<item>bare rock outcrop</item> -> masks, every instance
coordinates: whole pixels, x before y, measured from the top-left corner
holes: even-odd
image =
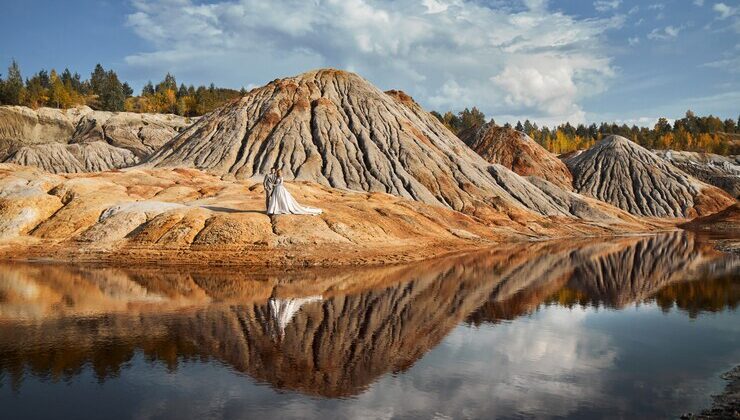
[[[77,122],[75,130],[70,142],[83,144],[93,142],[104,141],[113,146],[131,151],[137,158],[141,159],[149,156],[191,124],[190,119],[170,114],[155,114],[120,112],[116,113],[101,111],[95,111],[86,114]]]
[[[97,141],[92,143],[74,144],[48,143],[21,147],[5,161],[7,162],[25,166],[34,166],[52,173],[63,173],[96,172],[132,166],[138,163],[138,158],[129,150],[116,147],[102,141]]]
[[[692,176],[706,183],[722,189],[735,198],[740,198],[740,157],[736,156],[724,156],[708,153],[667,150],[655,150],[654,153],[670,162],[675,166]]]
[[[721,210],[733,204],[735,200],[722,190],[699,181],[652,152],[621,136],[610,135],[586,151],[564,159],[573,176],[573,187],[580,193],[591,196],[614,205],[635,215],[659,217],[686,218],[710,214]]]
[[[288,179],[309,180],[330,187],[372,192],[382,192],[430,204],[441,205],[483,218],[489,213],[533,211],[542,215],[570,215],[566,209],[559,207],[526,180],[501,166],[494,168],[469,148],[430,114],[425,111],[407,95],[397,91],[384,93],[356,74],[330,69],[306,72],[298,76],[274,81],[207,115],[155,153],[145,165],[156,167],[193,167],[217,174],[233,174],[238,179],[259,178],[275,166],[280,166]]]
[[[492,123],[487,123],[481,126],[472,127],[459,134],[460,139],[490,163],[500,164],[523,176],[535,176],[546,180],[566,190],[572,190],[572,176],[564,163],[554,155],[538,144],[526,134],[509,128],[498,126]]]
[[[192,122],[187,118],[166,114],[140,114],[136,113],[95,111],[87,107],[73,108],[66,110],[47,108],[32,109],[18,106],[0,106],[0,162],[5,162],[38,167],[53,173],[101,171],[132,166],[138,163],[171,139]]]
[[[0,226],[14,241],[0,241],[0,258],[19,259],[41,257],[80,261],[143,262],[165,263],[172,258],[179,264],[290,265],[316,264],[329,265],[383,263],[416,260],[457,250],[475,248],[503,240],[581,235],[612,234],[616,232],[650,230],[654,226],[618,210],[625,218],[613,218],[604,223],[590,222],[563,216],[544,217],[532,212],[523,212],[513,221],[507,214],[491,212],[485,220],[448,209],[381,193],[358,192],[331,188],[307,181],[287,182],[286,186],[299,202],[326,210],[317,217],[284,215],[269,216],[264,213],[264,192],[261,182],[252,180],[233,181],[192,169],[132,169],[91,174],[52,174],[33,168],[0,163],[0,220],[7,222]],[[24,190],[36,191],[30,199]],[[532,185],[534,192],[544,193]]]

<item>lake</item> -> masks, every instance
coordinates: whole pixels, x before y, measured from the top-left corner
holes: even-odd
[[[718,376],[740,363],[740,258],[717,252],[709,242],[688,232],[673,232],[659,235],[502,245],[490,250],[407,265],[348,269],[315,269],[262,272],[237,268],[133,267],[125,268],[9,263],[0,264],[0,416],[11,419],[58,418],[154,419],[245,418],[668,418],[710,407],[712,394],[721,393],[726,383]]]

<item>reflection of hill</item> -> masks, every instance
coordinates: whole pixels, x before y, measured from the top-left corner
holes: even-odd
[[[698,276],[710,278],[737,272],[740,262],[736,259],[720,265],[708,264],[716,254],[704,244],[696,241],[694,236],[678,232],[667,234],[624,239],[606,243],[592,243],[575,248],[551,249],[547,257],[533,258],[517,270],[513,270],[504,284],[526,284],[514,293],[501,294],[499,288],[482,307],[467,319],[474,323],[512,319],[533,311],[543,302],[571,306],[575,304],[588,305],[601,305],[620,308],[632,303],[646,300],[667,285],[684,280],[692,280]],[[718,310],[711,307],[706,310]]]
[[[716,263],[717,255],[685,234],[674,233],[651,237],[634,237],[594,243],[542,243],[504,247],[487,252],[405,266],[373,268],[353,271],[310,271],[280,276],[236,271],[180,272],[74,269],[46,266],[3,267],[0,291],[0,375],[6,373],[18,383],[25,370],[40,376],[60,377],[77,374],[86,363],[92,365],[101,380],[116,374],[138,350],[151,360],[160,361],[174,369],[183,358],[213,359],[278,388],[331,397],[356,395],[382,374],[406,370],[464,320],[475,323],[512,319],[535,310],[540,304],[600,304],[619,307],[654,297],[662,307],[673,303],[689,310],[717,310],[738,304],[738,281],[726,276],[737,272],[737,263]],[[705,283],[688,282],[697,272],[710,279]]]

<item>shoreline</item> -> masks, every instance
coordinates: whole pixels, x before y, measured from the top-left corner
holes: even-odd
[[[737,366],[719,376],[727,382],[722,394],[712,395],[712,404],[710,408],[703,409],[700,414],[686,413],[679,418],[694,420],[709,420],[732,419],[740,418],[740,365]]]
[[[693,232],[677,227],[673,229],[662,229],[646,232],[628,232],[616,234],[550,237],[522,239],[513,237],[506,240],[450,241],[434,243],[424,247],[402,246],[364,248],[345,248],[344,252],[337,253],[337,246],[319,245],[302,250],[294,247],[226,247],[221,249],[163,248],[159,249],[131,246],[113,249],[104,247],[74,247],[74,243],[7,244],[0,246],[0,262],[13,263],[72,264],[90,266],[118,267],[139,266],[148,268],[157,267],[189,267],[193,268],[210,267],[230,267],[270,271],[298,270],[305,268],[352,268],[397,265],[428,261],[503,247],[554,246],[561,244],[600,242],[652,236],[678,231]],[[722,250],[715,246],[718,252],[728,252]],[[714,245],[718,240],[711,240]]]

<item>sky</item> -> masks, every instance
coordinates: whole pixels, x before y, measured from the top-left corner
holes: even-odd
[[[736,0],[271,0],[165,0],[75,1],[6,0],[0,18],[0,73],[15,58],[25,77],[43,69],[67,67],[88,77],[96,62],[113,69],[137,91],[149,80],[158,82],[169,71],[182,83],[252,88],[281,77],[292,76],[315,68],[332,67],[356,72],[381,89],[402,89],[429,110],[447,111],[475,106],[498,122],[530,119],[540,124],[612,122],[652,126],[658,117],[681,118],[689,108],[699,115],[711,114],[736,120],[740,110],[740,3]]]

